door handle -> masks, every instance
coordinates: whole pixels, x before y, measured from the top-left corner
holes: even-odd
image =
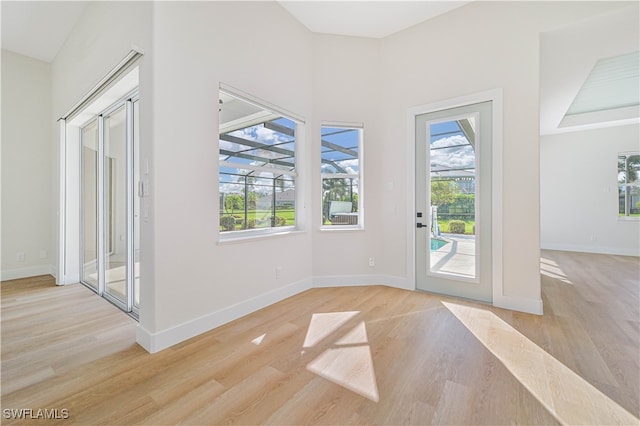
[[[427,226],[422,223],[417,223],[417,228],[422,228]]]

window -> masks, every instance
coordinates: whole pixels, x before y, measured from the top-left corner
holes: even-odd
[[[631,153],[622,153],[618,155],[618,183],[619,205],[619,217],[630,218],[628,217],[640,218],[640,153],[635,152]]]
[[[361,126],[343,126],[323,125],[321,129],[321,166],[322,188],[322,227],[330,227],[341,226],[362,227],[363,222],[362,211],[362,181],[360,171],[362,132]]]
[[[219,101],[220,126],[219,131],[219,178],[220,218],[219,229],[222,234],[259,233],[279,230],[296,225],[296,169],[295,165],[296,129],[300,121],[286,116],[272,108],[265,107],[252,100],[248,100],[233,93],[221,90]]]

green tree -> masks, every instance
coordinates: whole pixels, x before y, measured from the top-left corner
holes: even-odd
[[[354,193],[353,196],[352,205],[353,203],[353,212],[358,212],[359,197],[358,193]]]
[[[249,210],[255,210],[256,208],[258,196],[256,192],[252,191],[248,193],[248,202],[247,200]]]
[[[323,179],[323,190],[325,197],[325,201],[341,201],[348,200],[349,190],[349,186],[346,179]]]
[[[243,196],[236,194],[229,194],[225,196],[224,204],[226,213],[232,215],[235,210],[239,210],[244,209],[244,205]]]
[[[450,204],[454,202],[459,191],[457,184],[453,181],[445,180],[431,180],[431,204],[435,206],[442,206],[440,205]]]
[[[640,176],[640,155],[633,154],[631,155],[622,155],[618,157],[618,183],[629,183],[638,181]]]

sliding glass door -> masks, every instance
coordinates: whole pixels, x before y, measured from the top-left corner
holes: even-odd
[[[105,293],[122,304],[126,304],[128,296],[127,274],[127,151],[126,117],[126,105],[121,105],[103,117],[104,140],[104,160],[105,242],[104,264],[105,270]]]
[[[81,129],[82,162],[81,199],[82,218],[81,281],[125,311],[136,313],[139,303],[138,294],[139,232],[139,202],[135,187],[138,180],[137,141],[138,132],[137,128],[138,102],[136,94],[115,103],[99,114]]]
[[[98,291],[98,166],[98,128],[97,119],[91,121],[81,129],[81,215],[82,230],[81,268],[80,275],[81,281]]]

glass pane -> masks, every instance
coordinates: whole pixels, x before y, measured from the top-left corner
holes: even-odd
[[[289,119],[233,96],[220,91],[219,117],[220,121],[219,144],[219,160],[226,163],[219,166],[220,217],[219,232],[242,231],[263,228],[269,228],[295,225],[295,179],[292,175],[295,170],[295,122]]]
[[[619,201],[619,216],[631,216],[640,217],[640,154],[636,153],[619,154],[617,161],[618,167]]]
[[[322,148],[321,155],[321,172],[324,174],[336,173],[349,174],[359,174],[359,147],[361,135],[361,129],[353,128],[322,127],[321,144]]]
[[[134,291],[133,306],[137,308],[139,307],[140,258],[140,215],[141,209],[140,204],[140,199],[137,193],[133,196],[134,204],[133,208],[134,218],[133,223],[134,271]],[[134,169],[133,171],[134,177],[133,182],[135,187],[140,180],[140,170],[139,139],[139,100],[133,103],[133,146],[134,150],[133,165]]]
[[[295,123],[291,120],[235,97],[227,95],[221,92],[219,111],[220,123],[219,146],[219,159],[223,161],[292,171],[295,167]]]
[[[459,119],[441,123],[434,123],[429,126],[430,146],[430,184],[431,220],[429,238],[430,256],[430,272],[475,278],[476,272],[476,239],[475,235],[476,209],[476,179],[475,116],[469,116]]]
[[[97,161],[98,157],[97,146],[97,120],[92,122],[81,130],[81,149],[82,173],[81,188],[82,252],[81,281],[92,286],[97,292],[98,288],[97,257],[98,246],[97,231],[97,200],[98,178]]]
[[[105,155],[104,162],[105,226],[105,292],[126,303],[127,299],[127,172],[126,158],[127,154],[126,133],[126,114],[125,107],[123,106],[104,119],[104,149]]]
[[[279,176],[272,173],[250,171],[228,168],[221,168],[219,185],[220,193],[220,231],[224,232],[295,225],[295,183],[294,178],[286,175]]]
[[[635,154],[627,156],[627,183],[640,183],[640,155]]]
[[[620,155],[617,162],[618,166],[618,182],[619,184],[623,184],[627,182],[626,161],[626,155]]]
[[[363,129],[347,127],[338,127],[322,126],[321,131],[321,165],[323,198],[322,209],[322,226],[345,225],[357,225],[359,221],[359,181],[358,177],[360,169],[359,152]],[[343,176],[330,177],[337,174]]]
[[[324,177],[322,181],[323,191],[323,226],[340,225],[358,225],[358,207],[359,203],[358,184],[358,179],[354,178],[338,178]]]
[[[621,185],[618,192],[619,194],[619,215],[622,216],[636,217],[640,217],[640,186]]]
[[[619,215],[621,216],[625,216],[626,214],[626,189],[628,189],[624,186],[619,186],[619,192],[618,190],[619,196]]]
[[[640,217],[640,186],[631,186],[627,188],[628,192],[629,206],[629,216]]]

